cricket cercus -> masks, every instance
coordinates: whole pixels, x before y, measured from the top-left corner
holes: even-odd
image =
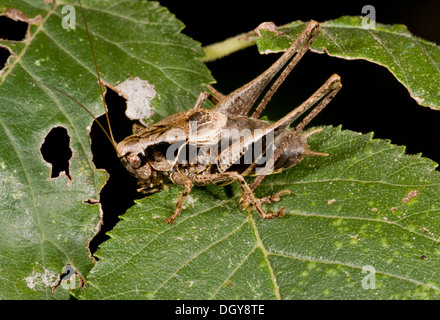
[[[273,65],[255,79],[226,96],[207,86],[213,95],[206,92],[201,93],[192,109],[172,115],[154,124],[149,126],[117,143],[111,138],[113,144],[123,165],[137,179],[140,193],[151,194],[160,190],[165,176],[173,183],[184,187],[173,214],[165,220],[172,224],[180,214],[184,200],[194,186],[205,186],[211,184],[225,185],[235,181],[239,182],[243,192],[240,202],[243,208],[251,204],[262,218],[267,219],[283,216],[284,207],[277,212],[267,214],[261,204],[279,200],[279,194],[290,193],[287,189],[275,195],[257,199],[253,192],[266,175],[288,169],[298,163],[306,156],[324,156],[328,154],[310,151],[306,138],[322,129],[300,134],[301,130],[323,109],[341,88],[340,76],[334,74],[308,99],[277,122],[271,123],[259,119],[260,114],[278,88],[308,49],[320,31],[318,22],[311,21],[289,48]],[[284,66],[284,70],[273,82],[252,114],[248,114],[265,87]],[[290,124],[312,106],[315,106],[294,129],[288,128]],[[212,109],[202,108],[204,102],[208,97],[216,106]],[[243,177],[256,176],[250,186]],[[107,137],[112,137],[111,130]]]

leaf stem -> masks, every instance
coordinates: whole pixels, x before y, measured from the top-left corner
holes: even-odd
[[[205,53],[205,57],[201,60],[204,62],[210,62],[222,58],[240,50],[244,49],[251,46],[255,44],[258,37],[255,31],[254,30],[244,33],[238,35],[210,45],[203,47]]]

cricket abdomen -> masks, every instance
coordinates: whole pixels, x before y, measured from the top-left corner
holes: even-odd
[[[305,154],[305,150],[308,150],[308,146],[306,140],[300,135],[293,137],[289,136],[289,131],[285,130],[277,139],[275,143],[276,149],[283,148],[283,150],[281,154],[274,164],[274,171],[278,172],[289,168],[297,164],[303,160]]]
[[[265,166],[270,169],[263,174],[271,174],[281,172],[294,166],[303,160],[307,156],[327,156],[327,154],[313,151],[310,150],[307,142],[307,138],[323,129],[317,129],[304,134],[294,135],[290,129],[285,129],[275,137],[272,144],[266,136],[255,143],[252,143],[244,154],[229,167],[228,171],[235,171],[245,176],[253,176],[261,174],[262,170]],[[270,162],[275,157],[275,163]]]

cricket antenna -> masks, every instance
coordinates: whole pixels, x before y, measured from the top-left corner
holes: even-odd
[[[116,144],[112,138],[100,122],[87,108],[74,98],[68,94],[61,90],[56,87],[46,83],[45,83],[40,82],[44,85],[60,93],[68,98],[77,104],[89,114],[96,122],[102,130],[111,143],[117,154],[120,158],[120,154],[116,146]]]
[[[116,144],[110,123],[108,110],[107,106],[105,102],[104,93],[101,81],[101,79],[97,63],[95,54],[92,43],[85,16],[81,2],[81,0],[78,0],[81,12],[84,22],[85,29],[88,37],[88,41],[91,49],[92,54],[99,85],[101,95],[101,99],[103,103],[106,117],[109,130],[109,132],[107,132],[95,117],[83,106],[76,101],[71,97],[67,95],[69,98],[76,102],[91,115],[99,125],[106,135],[111,141],[119,157],[121,157],[116,147]]]

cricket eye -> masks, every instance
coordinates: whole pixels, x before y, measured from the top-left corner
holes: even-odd
[[[129,163],[132,168],[136,169],[140,167],[141,165],[141,161],[140,157],[136,155],[133,155],[129,157]]]

